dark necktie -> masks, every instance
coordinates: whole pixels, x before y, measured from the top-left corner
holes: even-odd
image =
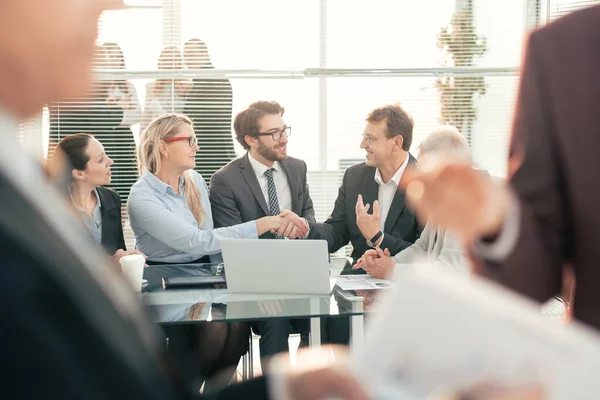
[[[271,215],[280,215],[280,210],[276,187],[274,182],[273,175],[274,168],[269,168],[264,174],[267,179],[268,188],[269,208]]]
[[[267,179],[268,189],[269,206],[269,210],[272,216],[280,215],[280,210],[279,203],[277,195],[277,191],[275,185],[273,177],[274,168],[269,168],[264,174]],[[284,239],[284,236],[282,236],[275,234],[275,239]]]

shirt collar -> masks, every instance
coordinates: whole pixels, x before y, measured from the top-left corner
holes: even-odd
[[[157,190],[161,193],[167,193],[170,188],[174,192],[171,186],[162,181],[151,172],[147,168],[144,172],[143,177],[148,183],[152,187]],[[182,190],[183,180],[180,180],[180,193],[182,193],[181,188]]]
[[[278,172],[280,172],[280,169],[278,161],[275,161],[272,167],[269,167],[265,165],[257,160],[249,153],[248,154],[248,158],[251,165],[254,171],[257,176],[262,176],[267,170],[272,168],[273,169]]]
[[[403,163],[393,176],[388,183],[392,182],[396,185],[398,185],[403,174],[408,164],[408,163],[410,156],[408,153],[407,156],[404,162]],[[379,168],[377,168],[375,174],[374,179],[380,186],[384,185]]]

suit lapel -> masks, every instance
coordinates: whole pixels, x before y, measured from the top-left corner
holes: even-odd
[[[280,165],[283,172],[286,176],[290,190],[292,205],[292,211],[298,215],[301,215],[302,211],[302,205],[300,204],[300,200],[299,195],[301,191],[300,184],[301,186],[301,180],[296,178],[293,168],[287,163],[287,159],[279,162],[279,166]]]
[[[103,244],[109,243],[115,239],[109,236],[114,235],[114,231],[115,225],[119,222],[110,217],[111,211],[116,207],[116,203],[113,201],[112,196],[106,195],[104,191],[99,187],[97,191],[100,203],[100,208],[102,223],[102,236],[101,240]]]
[[[364,204],[370,204],[370,211],[372,212],[374,200],[378,200],[379,186],[374,179],[376,169],[368,166],[364,178],[362,190],[358,193],[362,195]],[[354,207],[356,206],[357,198],[353,199],[350,199]]]
[[[254,171],[248,159],[248,153],[242,158],[240,165],[240,170],[241,174],[250,188],[254,196],[264,212],[269,217],[270,213],[267,205],[262,191],[259,184]]]
[[[385,232],[391,232],[398,218],[404,209],[406,205],[406,199],[405,194],[402,190],[398,189],[395,194],[388,214],[385,222],[384,229]],[[413,165],[417,160],[409,153],[408,155],[409,159],[407,167],[408,168]]]

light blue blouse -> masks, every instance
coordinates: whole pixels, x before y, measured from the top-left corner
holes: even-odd
[[[127,205],[127,210],[132,228],[135,234],[136,248],[147,256],[149,260],[158,262],[179,263],[190,262],[209,254],[213,262],[220,262],[221,245],[220,240],[224,238],[257,238],[256,225],[255,221],[245,223],[233,226],[214,229],[208,189],[204,180],[198,173],[193,172],[194,180],[200,192],[201,201],[204,211],[202,225],[198,224],[185,201],[182,178],[179,189],[180,194],[175,193],[172,187],[163,182],[147,170],[140,179],[132,186]]]

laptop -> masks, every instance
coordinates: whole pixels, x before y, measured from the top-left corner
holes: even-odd
[[[329,276],[329,256],[327,242],[323,240],[293,240],[271,239],[221,239],[223,261],[229,292],[233,294],[278,294],[327,295],[331,294],[331,288]]]

